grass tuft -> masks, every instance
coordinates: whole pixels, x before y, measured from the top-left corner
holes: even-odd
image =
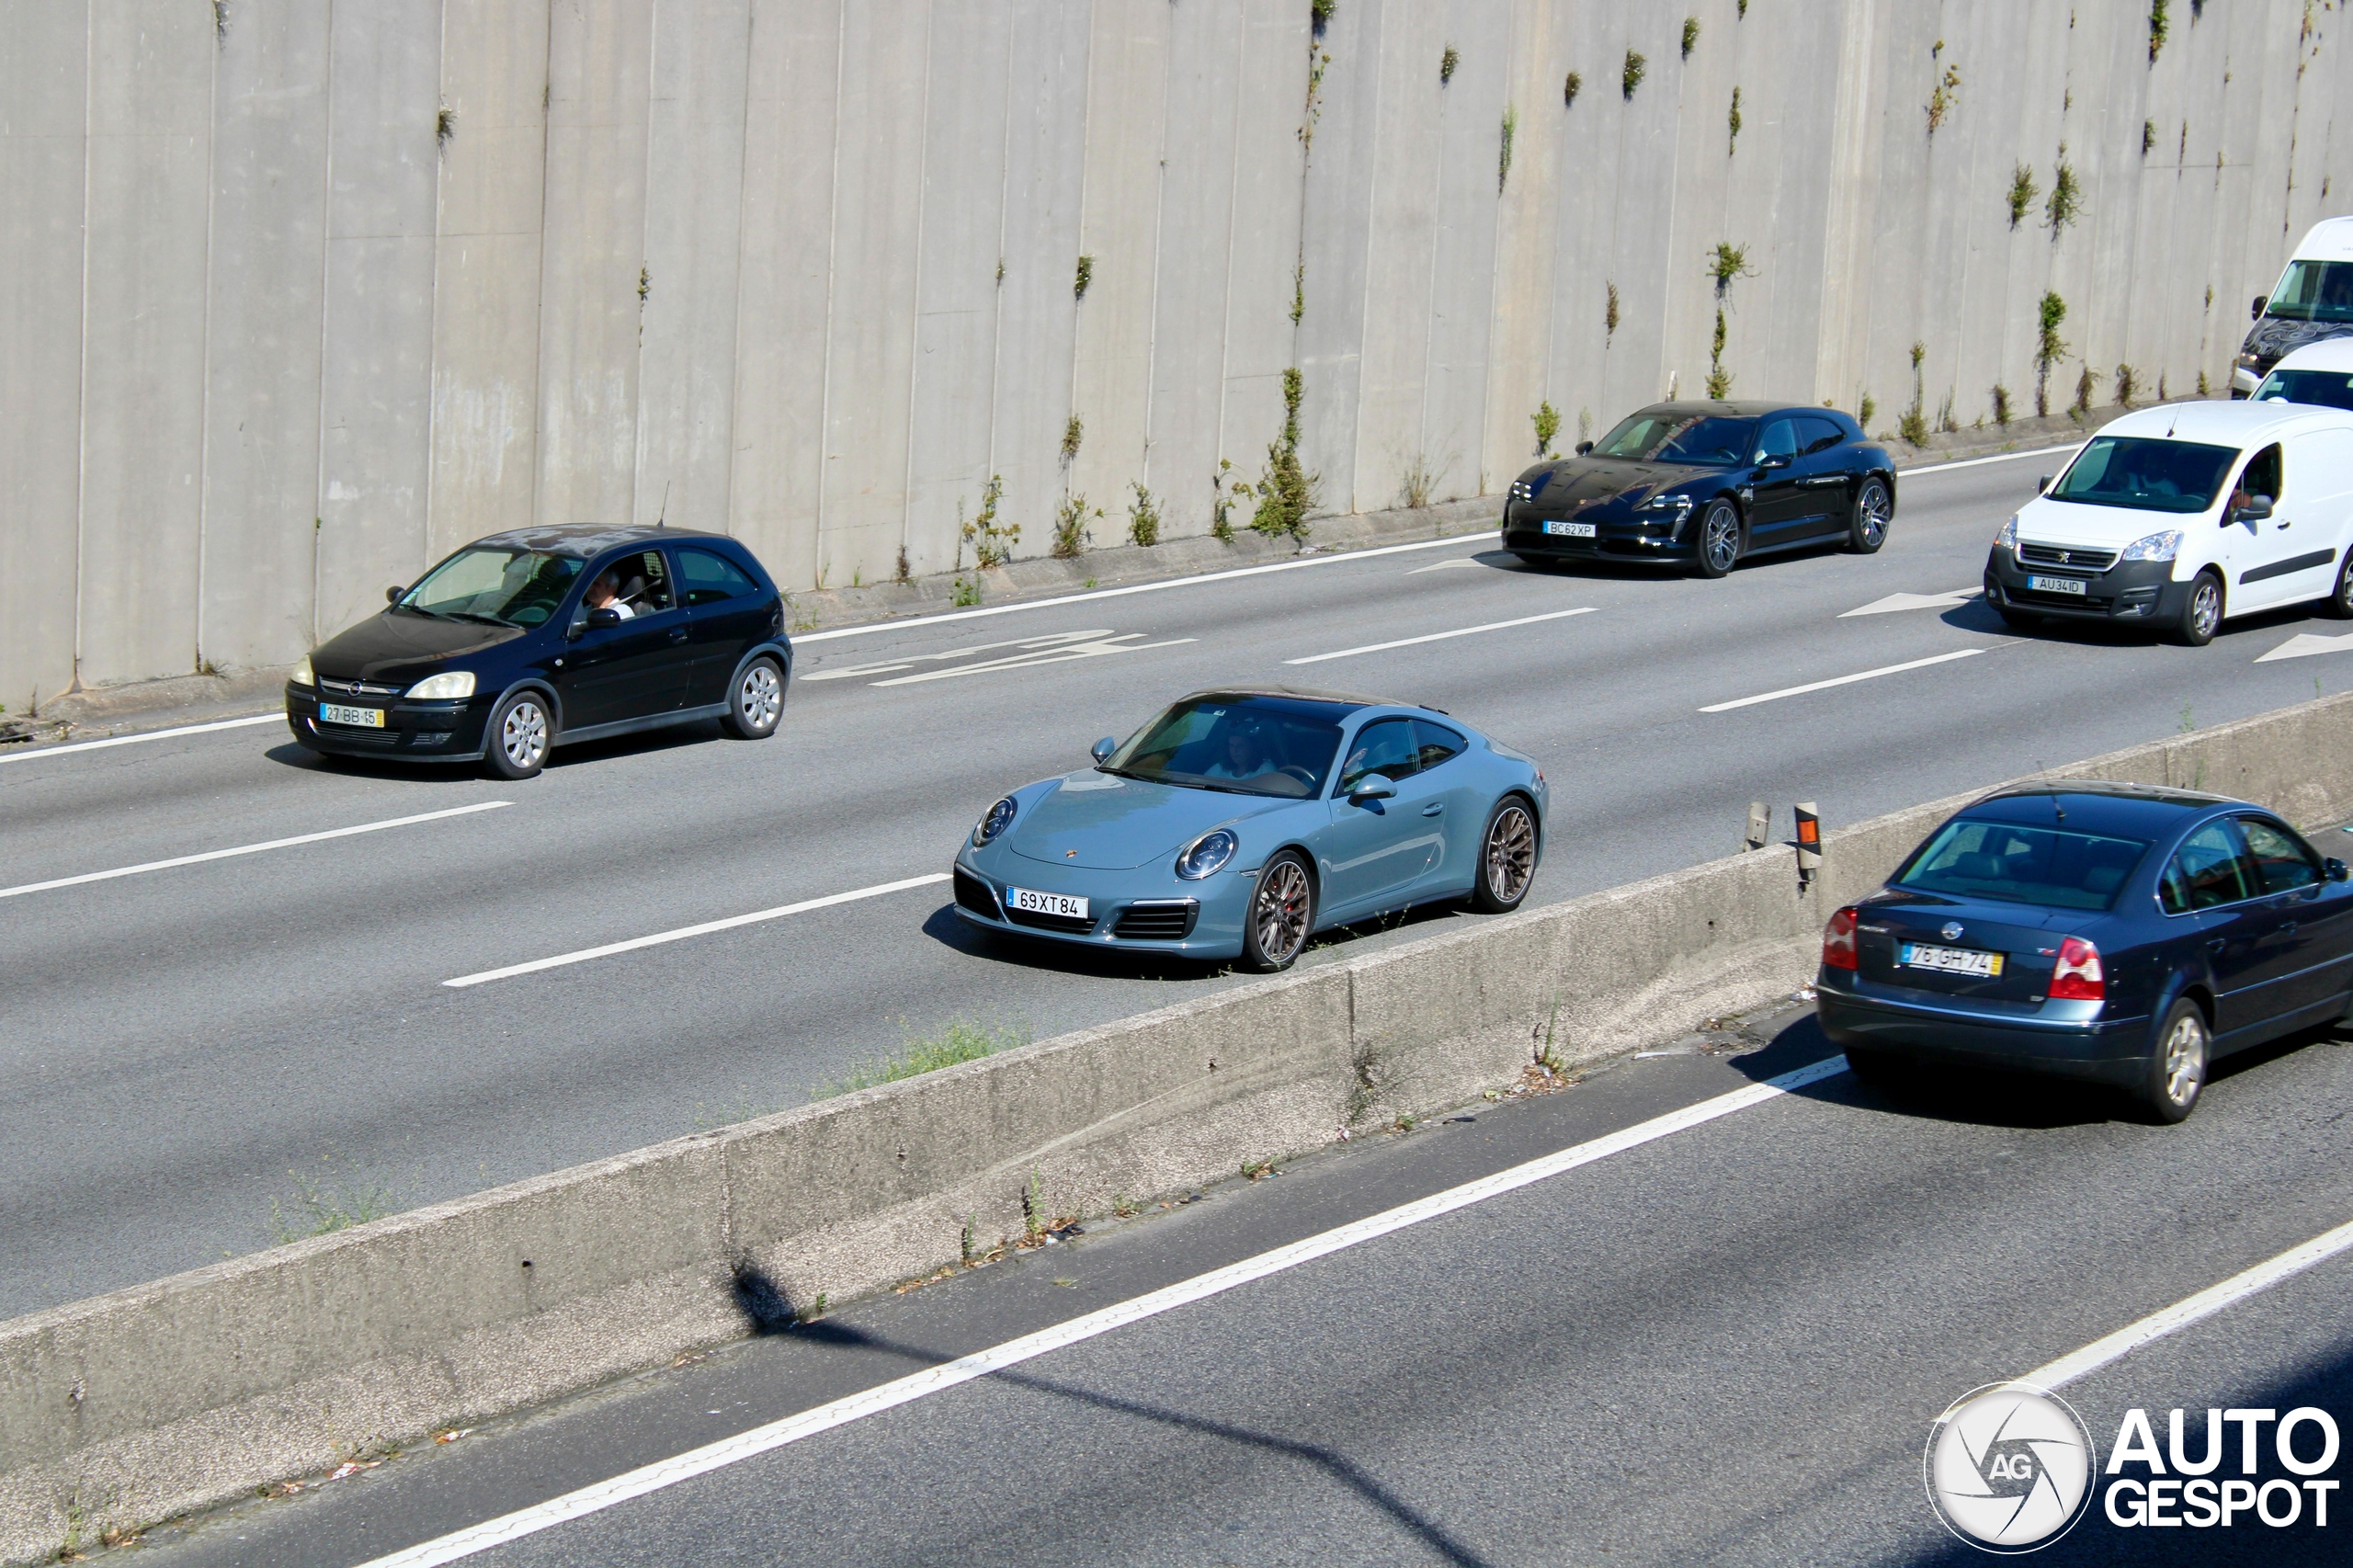
[[[960,1019],[949,1022],[938,1034],[928,1039],[910,1038],[899,1051],[855,1065],[842,1080],[816,1087],[812,1098],[832,1097],[980,1059],[1029,1043],[1029,1034],[1016,1028],[982,1025]]]

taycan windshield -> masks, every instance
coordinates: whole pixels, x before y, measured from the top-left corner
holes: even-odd
[[[1281,798],[1306,799],[1319,795],[1337,751],[1344,710],[1334,704],[1261,696],[1199,698],[1174,704],[1133,735],[1100,766],[1103,771],[1144,781]]]
[[[1646,412],[1630,415],[1594,446],[1593,456],[1635,460],[1691,465],[1735,465],[1749,452],[1756,426],[1755,419],[1713,415],[1680,415]]]
[[[2084,504],[2187,514],[2204,512],[2222,487],[2236,451],[2232,448],[2165,439],[2098,437],[2092,439],[2049,493],[2053,499]]]
[[[437,567],[398,600],[400,608],[448,619],[477,620],[527,628],[543,624],[555,611],[584,562],[576,557],[521,550],[474,548],[460,551]]]

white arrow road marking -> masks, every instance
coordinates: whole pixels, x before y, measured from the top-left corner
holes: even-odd
[[[1893,594],[1842,614],[1840,619],[1918,609],[1954,608],[1982,595],[1982,588],[1972,587],[1937,595]]]
[[[932,653],[906,654],[889,660],[814,671],[801,677],[805,682],[866,677],[913,669],[922,664],[943,664],[1006,650],[1018,650],[990,660],[870,683],[879,686],[895,686],[978,673],[1005,670],[1195,642],[1189,638],[1154,643],[1135,643],[1143,633],[1116,634],[1106,628],[1055,633],[1039,637],[969,646]]]
[[[2341,652],[2353,652],[2353,634],[2331,637],[2302,633],[2256,658],[2256,663],[2270,662]]]
[[[1484,564],[1475,557],[1467,556],[1446,560],[1426,566],[1412,569],[1405,574],[1415,574],[1455,568],[1477,567]]]

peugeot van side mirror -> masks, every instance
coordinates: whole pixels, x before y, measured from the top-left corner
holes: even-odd
[[[585,623],[588,628],[599,629],[620,625],[622,618],[617,608],[608,606],[591,609],[588,613]]]
[[[1098,765],[1106,762],[1117,748],[1117,743],[1114,737],[1107,735],[1095,742],[1090,750],[1090,755]]]
[[[1369,775],[1358,780],[1349,792],[1348,799],[1351,803],[1360,803],[1394,798],[1396,786],[1386,777],[1378,773]]]
[[[1590,440],[1581,440],[1576,444],[1574,449],[1575,454],[1582,457],[1590,454],[1594,447],[1594,443]]]
[[[386,591],[386,600],[388,604],[396,604],[405,591],[404,585],[394,585],[388,587]]]
[[[2339,858],[2330,858],[2325,860],[2324,869],[2328,881],[2341,882],[2347,881],[2348,871],[2347,862]]]
[[[2251,497],[2248,503],[2236,509],[2235,517],[2238,521],[2259,521],[2272,517],[2274,506],[2274,497],[2258,494]]]
[[[2268,296],[2258,296],[2254,298],[2251,309],[2251,318],[2256,319],[2260,319],[2268,304]]]

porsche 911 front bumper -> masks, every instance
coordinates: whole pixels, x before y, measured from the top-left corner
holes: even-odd
[[[973,849],[968,845],[955,858],[953,872],[955,912],[965,924],[999,933],[1100,949],[1154,951],[1211,961],[1241,955],[1245,920],[1255,875],[1228,869],[1197,881],[1182,881],[1169,870],[1065,868],[1028,859],[1000,848]],[[1008,890],[1015,887],[1087,899],[1088,913],[1084,918],[1067,918],[1009,908]]]

